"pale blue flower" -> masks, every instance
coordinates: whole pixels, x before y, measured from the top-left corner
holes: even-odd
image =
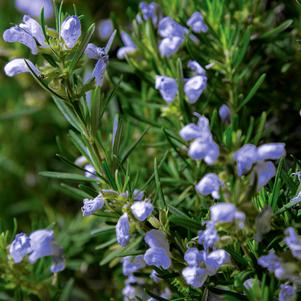
[[[144,196],[144,192],[138,189],[134,189],[133,193],[133,197],[134,201],[142,201],[142,200]]]
[[[184,259],[188,264],[188,265],[193,266],[197,266],[201,263],[200,262],[204,261],[204,252],[202,251],[200,251],[195,247],[187,249],[187,250],[184,255]]]
[[[276,173],[276,169],[274,165],[271,161],[267,161],[265,162],[261,162],[256,164],[254,169],[257,175],[257,180],[258,178],[257,185],[258,189],[262,188],[264,186],[274,177]]]
[[[143,1],[139,5],[139,7],[142,13],[143,18],[146,22],[146,20],[151,19],[153,24],[156,26],[156,25],[158,22],[158,17],[159,5],[156,3],[155,2],[147,3]]]
[[[292,255],[296,258],[300,260],[301,260],[301,236],[298,235],[296,231],[293,227],[290,227],[286,229],[285,232],[286,237],[284,239],[285,242],[291,251]]]
[[[209,165],[211,165],[215,163],[219,156],[219,147],[212,139],[212,138],[205,141],[203,139],[197,138],[199,139],[194,140],[191,144],[188,151],[188,155],[194,160],[203,160]]]
[[[113,125],[112,138],[112,142],[111,144],[113,148],[114,146],[115,140],[119,124],[119,117],[117,113],[114,118]]]
[[[13,259],[15,263],[18,263],[22,261],[25,255],[26,256],[31,250],[30,244],[30,240],[29,238],[26,234],[22,233],[20,233],[15,236],[15,238],[9,248],[9,252]]]
[[[218,234],[215,228],[215,223],[211,221],[208,221],[206,224],[206,229],[198,232],[198,243],[204,247],[205,251],[208,251],[209,248],[213,248],[217,242],[218,242],[219,238]]]
[[[73,48],[81,35],[81,24],[79,18],[76,16],[68,16],[63,22],[61,26],[60,35],[68,48]]]
[[[183,39],[184,35],[189,31],[186,28],[179,24],[170,17],[165,17],[161,19],[158,26],[158,32],[160,36],[164,38],[174,36],[182,37]]]
[[[230,108],[225,104],[223,104],[219,109],[219,114],[220,118],[222,121],[223,122],[228,123],[230,122],[231,114]]]
[[[196,61],[194,61],[190,60],[187,65],[189,69],[190,68],[196,76],[197,75],[198,75],[206,77],[206,72],[204,68]]]
[[[252,289],[256,281],[254,278],[250,278],[246,280],[245,280],[243,284],[244,288],[247,290],[248,290]]]
[[[155,266],[159,268],[167,269],[169,268],[171,264],[171,260],[168,253],[165,248],[157,247],[151,247],[145,252],[144,256],[144,260],[147,265]]]
[[[97,179],[95,180],[100,179],[97,176],[96,171],[93,165],[89,164],[87,164],[84,166],[85,172],[85,177],[93,179]]]
[[[220,249],[218,250],[212,251],[212,252],[208,254],[205,258],[205,263],[207,272],[209,276],[215,275],[220,267],[225,264],[228,263],[230,263],[230,255],[224,250]]]
[[[155,88],[160,91],[160,93],[162,97],[167,103],[171,103],[175,98],[178,92],[178,86],[176,80],[172,78],[164,76],[156,76],[156,79]]]
[[[97,62],[93,71],[92,74],[96,81],[96,85],[98,86],[102,86],[105,72],[109,58],[104,48],[98,47],[95,45],[91,43],[90,42],[85,50],[85,54],[91,59],[93,59],[97,60]]]
[[[32,54],[36,55],[38,52],[38,47],[48,47],[45,43],[45,38],[41,27],[39,23],[30,17],[25,15],[23,18],[23,23],[12,27],[4,31],[3,36],[4,41],[9,42],[18,42],[26,46],[31,49]]]
[[[147,232],[144,238],[145,242],[151,247],[147,250],[144,256],[144,261],[145,261],[147,265],[153,265],[157,267],[161,267],[164,269],[168,269],[171,264],[169,249],[169,244],[164,233],[162,231],[153,229]]]
[[[203,32],[207,32],[208,30],[208,28],[204,22],[202,14],[199,12],[194,12],[187,22],[187,26],[191,27],[193,32],[198,33]]]
[[[207,280],[208,276],[206,269],[194,266],[189,266],[185,268],[184,268],[182,272],[182,275],[185,280],[187,284],[191,285],[193,287],[197,288],[202,287],[206,280]]]
[[[114,29],[113,24],[111,19],[105,19],[100,21],[97,27],[98,35],[100,38],[100,39],[104,41],[109,39],[111,35],[112,34]]]
[[[42,257],[56,255],[58,249],[55,245],[54,238],[54,232],[51,230],[37,230],[30,234],[29,239],[30,237],[31,253],[29,259],[30,263],[35,263],[38,259]]]
[[[234,221],[238,221],[239,223],[240,228],[242,228],[244,223],[245,218],[245,214],[242,212],[238,211],[235,205],[231,203],[219,203],[210,207],[210,211],[211,221],[216,223],[219,222],[223,222],[230,223]]]
[[[291,301],[296,300],[297,295],[296,292],[296,287],[286,284],[281,284],[280,286],[279,301]]]
[[[154,209],[152,204],[146,201],[137,201],[131,206],[131,210],[135,218],[140,221],[144,221],[145,220],[149,217],[153,210]]]
[[[219,190],[223,185],[223,183],[216,174],[212,173],[209,173],[205,175],[204,176],[200,181],[195,187],[196,191],[202,195],[207,196],[210,194],[211,194],[213,198],[218,199],[220,198]]]
[[[169,57],[178,51],[184,40],[184,38],[177,36],[171,36],[163,39],[159,42],[159,50],[161,57]]]
[[[209,122],[207,118],[203,116],[199,116],[198,122],[197,124],[191,123],[183,127],[179,133],[183,140],[188,141],[193,140],[197,138],[202,138],[202,140],[207,140],[211,138],[212,136],[210,131]]]
[[[235,152],[233,156],[234,160],[236,160],[237,164],[237,172],[238,176],[243,176],[241,175],[245,174],[250,171],[254,163],[258,160],[257,149],[255,145],[251,144],[246,144],[237,151]]]
[[[18,10],[31,16],[36,17],[40,17],[42,8],[44,8],[44,13],[45,19],[50,19],[53,15],[53,4],[51,0],[16,0],[16,6]]]
[[[207,83],[207,78],[204,76],[202,76],[198,75],[191,78],[185,83],[184,88],[185,95],[187,96],[188,100],[188,102],[192,104],[196,103],[199,98],[203,92],[206,87]]]
[[[30,70],[25,62],[25,59],[19,58],[15,59],[14,59],[5,65],[4,70],[6,75],[10,77],[12,77],[19,74],[24,73],[30,72]],[[26,60],[28,64],[31,68],[34,73],[38,76],[40,76],[41,73],[40,72],[37,68],[31,61],[27,60]]]
[[[57,256],[53,256],[52,259],[52,264],[50,268],[51,272],[56,273],[60,272],[65,269],[65,260],[62,254],[61,254]]]
[[[258,156],[258,160],[275,160],[279,159],[283,156],[285,156],[285,144],[283,143],[269,143],[261,145],[257,148]]]
[[[124,213],[119,219],[116,226],[116,234],[117,242],[123,247],[125,247],[128,243],[130,239],[130,226],[128,217],[127,213]]]
[[[128,276],[144,268],[145,267],[145,263],[143,257],[143,255],[139,255],[137,256],[129,256],[123,257],[122,264],[123,270],[123,274],[126,276]]]
[[[162,231],[154,229],[152,229],[146,233],[144,239],[146,243],[147,244],[148,244],[150,248],[158,247],[159,248],[163,248],[167,250],[169,250],[169,244],[166,238],[166,236]]]
[[[83,216],[87,216],[91,215],[96,211],[102,208],[104,204],[104,199],[101,193],[96,198],[92,199],[84,199],[83,202],[83,207],[81,208],[83,215]]]
[[[153,269],[150,275],[150,278],[156,283],[161,282],[159,281],[163,281],[162,280],[159,276],[157,272],[154,270]]]
[[[136,52],[137,48],[135,44],[131,38],[130,35],[123,31],[121,31],[121,39],[124,45],[125,46],[118,49],[117,55],[118,59],[123,59],[128,55],[132,54]]]
[[[273,252],[275,251],[270,251],[268,255],[261,256],[257,261],[259,265],[268,269],[269,272],[274,273],[277,269],[281,269],[281,261],[279,257]]]

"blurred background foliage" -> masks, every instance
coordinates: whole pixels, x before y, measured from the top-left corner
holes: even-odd
[[[68,196],[59,182],[37,175],[41,171],[47,170],[60,171],[68,171],[68,167],[55,155],[60,152],[59,145],[70,146],[69,153],[76,157],[76,152],[66,135],[68,125],[50,99],[28,75],[9,78],[0,71],[0,218],[1,230],[14,229],[14,217],[18,218],[18,228],[26,232],[56,222],[58,229],[64,229],[59,235],[59,241],[65,249],[66,256],[69,260],[63,279],[60,283],[61,288],[73,286],[72,294],[76,300],[110,300],[110,296],[114,296],[116,287],[122,287],[123,277],[115,277],[121,274],[120,268],[113,270],[106,266],[99,266],[102,250],[95,250],[95,245],[100,245],[106,241],[106,236],[111,237],[110,231],[91,240],[91,230],[97,226],[97,220],[82,220],[80,210],[81,203]],[[287,152],[301,158],[301,124],[300,120],[301,96],[300,88],[301,82],[300,72],[301,68],[301,7],[296,0],[263,1],[229,1],[226,18],[234,27],[240,24],[251,24],[255,29],[244,61],[252,67],[244,72],[249,73],[250,82],[240,82],[241,90],[246,91],[258,79],[261,74],[266,73],[265,81],[249,105],[247,110],[243,110],[240,117],[240,127],[246,131],[249,125],[248,115],[258,119],[264,110],[268,113],[265,131],[265,141],[285,141]],[[73,2],[77,6],[77,11],[85,16],[86,28],[90,23],[111,17],[117,29],[124,28],[130,30],[131,22],[138,10],[139,0],[83,1],[78,0],[70,1],[64,0],[65,11],[73,12]],[[131,90],[128,85],[123,84],[118,94],[120,109],[132,110],[134,102],[146,96],[162,101],[154,89],[146,86],[147,78],[144,82],[136,72],[125,63],[112,58],[108,71],[110,78],[117,78],[123,73],[123,82],[135,87],[135,91]],[[9,25],[20,22],[22,14],[17,11],[13,0],[0,0],[0,30],[1,34]],[[29,53],[24,47],[14,44],[5,44],[0,36],[0,70],[7,63],[10,57],[25,57]],[[220,77],[210,78],[211,93],[207,96],[213,101],[204,110],[209,112],[228,97],[223,90],[224,83]],[[189,7],[189,0],[158,0],[166,15],[176,17],[182,13],[180,8]],[[142,150],[137,156],[141,158],[136,166],[152,166]],[[292,20],[288,27],[278,35],[274,30],[286,20]],[[200,59],[210,58],[210,48],[202,44]],[[108,126],[103,128],[104,136],[109,137],[112,130],[111,118],[107,118]],[[93,42],[103,45],[96,34]],[[3,300],[13,300],[8,297],[3,295]],[[117,38],[116,47],[122,43]],[[37,271],[40,267],[31,267]]]

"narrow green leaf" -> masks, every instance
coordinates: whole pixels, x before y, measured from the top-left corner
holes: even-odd
[[[85,126],[76,112],[65,102],[55,97],[54,96],[54,101],[58,108],[64,116],[67,121],[76,129],[81,133],[85,133]]]
[[[59,301],[66,301],[70,300],[71,295],[73,287],[74,281],[73,277],[72,279],[70,279],[64,287],[64,288],[61,295],[59,299]]]
[[[280,177],[283,166],[284,160],[284,158],[281,158],[281,159],[278,166],[275,178],[272,192],[269,198],[269,203],[271,206],[273,210],[274,213],[277,206],[277,201],[279,197],[280,189]]]
[[[166,203],[162,189],[160,180],[158,172],[158,167],[156,158],[155,157],[154,164],[154,169],[155,181],[157,194],[158,202],[158,207],[159,209],[163,209],[166,208]]]
[[[280,33],[287,29],[293,22],[294,21],[290,19],[283,22],[283,23],[269,31],[265,33],[261,36],[262,39],[266,39],[275,37],[276,36]]]
[[[67,180],[82,181],[93,182],[97,182],[98,180],[96,179],[88,178],[82,175],[69,173],[54,172],[48,171],[41,171],[43,172],[39,172],[39,175],[46,177],[53,178],[55,178],[63,180]]]
[[[82,200],[86,198],[90,199],[94,198],[92,196],[88,194],[84,191],[66,184],[64,183],[59,184],[61,185],[62,190],[72,197],[74,197],[78,199],[78,200]]]
[[[266,76],[266,74],[262,74],[257,81],[248,94],[243,100],[238,108],[238,111],[250,101],[253,97],[264,81]]]
[[[134,142],[128,150],[127,149],[121,160],[121,164],[123,164],[135,149],[140,143],[145,135],[148,131],[151,128],[150,127],[146,128],[139,138]]]

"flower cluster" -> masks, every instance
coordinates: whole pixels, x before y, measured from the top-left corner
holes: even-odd
[[[17,234],[15,238],[11,244],[9,248],[9,254],[13,259],[15,263],[20,263],[26,255],[29,255],[28,259],[31,264],[34,264],[40,258],[48,256],[52,256],[53,263],[50,268],[51,272],[56,273],[62,271],[65,267],[65,261],[63,255],[63,251],[57,244],[54,238],[54,231],[50,230],[43,229],[32,232],[28,237],[26,234],[22,233]]]

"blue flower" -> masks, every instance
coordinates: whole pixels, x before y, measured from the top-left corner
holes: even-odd
[[[230,108],[227,105],[223,104],[219,109],[219,114],[220,118],[223,122],[228,123],[230,122],[231,114]]]
[[[184,38],[177,36],[169,36],[171,37],[167,37],[161,40],[159,44],[159,50],[161,57],[169,57],[178,51],[184,40]]]
[[[143,257],[143,255],[139,255],[137,256],[129,256],[123,257],[122,264],[123,262],[123,274],[126,276],[128,276],[144,268],[145,267],[145,263]]]
[[[164,269],[168,269],[171,264],[169,249],[169,244],[164,233],[162,231],[156,230],[155,230],[154,229],[147,232],[144,238],[145,241],[149,246],[150,247],[146,252],[144,256],[144,261],[145,261],[147,265],[153,265],[157,267],[161,267]]]
[[[91,75],[95,78],[97,86],[102,86],[104,77],[104,74],[107,66],[108,60],[108,56],[104,48],[98,47],[95,45],[91,43],[89,43],[86,48],[85,53],[89,58],[98,60]]]
[[[30,234],[29,239],[30,237],[31,253],[29,259],[30,263],[35,263],[38,259],[42,257],[55,255],[59,252],[57,251],[59,250],[55,244],[54,239],[54,232],[51,230],[37,230]]]
[[[208,276],[206,269],[194,266],[189,266],[185,268],[184,268],[182,272],[182,275],[185,280],[187,284],[191,285],[193,287],[197,288],[202,287],[206,280],[207,280]]]
[[[205,258],[205,263],[207,272],[209,276],[215,275],[220,267],[225,264],[228,263],[230,263],[230,255],[224,250],[220,249],[218,250],[212,251],[212,252],[208,254]]]
[[[219,238],[218,234],[215,228],[215,223],[210,221],[209,220],[206,224],[206,229],[198,232],[198,243],[204,247],[205,251],[208,251],[209,248],[213,248],[216,243],[218,242]]]
[[[165,17],[161,19],[158,26],[158,32],[160,36],[164,38],[174,36],[182,37],[183,38],[188,31],[186,28],[179,24],[170,17]]]
[[[184,260],[189,264],[187,265],[193,266],[197,266],[201,263],[200,262],[204,261],[204,252],[199,251],[197,248],[193,247],[194,248],[190,248],[185,252],[184,256]]]
[[[153,2],[150,3],[142,2],[139,5],[140,10],[141,10],[143,18],[145,21],[149,19],[151,19],[154,26],[156,26],[156,25],[158,21],[158,14],[159,6],[157,3]]]
[[[190,60],[187,65],[189,69],[191,69],[195,75],[205,76],[206,78],[206,72],[204,68],[196,61],[194,61]]]
[[[16,0],[16,6],[18,10],[34,17],[40,17],[41,11],[43,7],[44,9],[44,15],[46,19],[52,18],[53,14],[53,4],[51,0],[33,0],[35,1],[29,0]]]
[[[25,59],[17,58],[18,59],[14,59],[5,65],[4,70],[6,75],[12,77],[19,74],[24,73],[30,72],[30,70],[26,64],[25,61]],[[41,73],[40,72],[37,68],[31,61],[27,60],[26,61],[33,71],[37,76],[40,76]]]
[[[208,28],[204,22],[202,14],[199,12],[194,12],[187,22],[187,26],[191,27],[193,32],[198,33],[203,32],[207,32]]]
[[[199,98],[203,92],[206,87],[207,83],[207,78],[203,76],[199,76],[199,75],[191,78],[185,83],[184,88],[185,95],[187,96],[189,103],[193,104],[196,103]]]
[[[81,24],[79,18],[76,16],[68,16],[64,21],[61,26],[60,35],[68,48],[73,48],[81,35]]]
[[[269,143],[261,145],[257,148],[258,156],[258,160],[275,160],[279,159],[283,156],[285,156],[285,144],[283,143]]]
[[[116,226],[116,234],[117,242],[123,247],[125,247],[128,243],[130,239],[130,226],[128,217],[127,213],[124,213],[119,219]]]
[[[220,187],[223,186],[223,183],[216,174],[212,173],[209,173],[205,175],[195,187],[196,191],[202,195],[206,196],[210,194],[211,194],[213,198],[217,199],[220,197],[219,192]]]
[[[237,151],[235,152],[233,156],[234,160],[236,160],[237,164],[237,172],[238,176],[241,176],[246,173],[250,171],[253,165],[258,159],[256,146],[252,144],[246,144]]]
[[[83,204],[82,210],[83,216],[87,216],[91,215],[96,211],[102,208],[104,204],[104,199],[101,193],[96,198],[92,199],[84,199],[83,202],[84,206]]]
[[[166,249],[159,247],[151,247],[145,252],[144,257],[144,261],[145,261],[147,265],[151,265],[155,266],[159,268],[167,269],[169,268],[171,264],[171,260],[169,256],[169,254],[166,250]]]
[[[36,55],[38,52],[38,47],[47,47],[42,29],[39,23],[30,17],[25,15],[23,18],[23,23],[12,27],[4,31],[3,36],[4,41],[9,42],[18,42],[23,44],[31,49],[32,54]]]
[[[281,269],[281,261],[279,257],[273,252],[275,251],[270,251],[268,255],[262,256],[258,259],[257,263],[263,267],[267,268],[269,272],[274,273],[277,269]]]
[[[121,39],[124,45],[125,46],[119,49],[118,50],[117,55],[118,59],[123,59],[128,55],[132,54],[136,52],[137,48],[130,36],[126,32],[122,31],[121,31]]]
[[[259,189],[266,185],[275,175],[276,173],[276,169],[274,165],[271,161],[268,161],[264,162],[260,162],[255,165],[254,169],[257,175],[257,180],[258,178],[257,185],[257,189]]]
[[[22,261],[25,255],[29,254],[29,263],[34,264],[39,258],[47,256],[52,256],[52,260],[53,262],[50,268],[52,272],[56,273],[63,270],[65,267],[65,262],[62,249],[56,244],[54,237],[54,231],[50,230],[43,229],[32,232],[28,238],[24,233],[17,234],[15,238],[11,245],[9,250],[10,254],[13,258],[15,263],[18,263]]]
[[[210,207],[210,211],[211,221],[215,223],[222,222],[230,223],[234,221],[238,222],[239,228],[243,228],[244,227],[245,215],[243,212],[237,210],[237,209],[234,204],[230,203],[219,203]]]
[[[133,199],[136,201],[142,201],[142,200],[144,196],[144,192],[138,189],[134,189],[133,194]]]
[[[248,278],[250,279],[245,280],[243,284],[244,288],[247,290],[248,290],[252,289],[255,283],[256,283],[256,279],[252,278]]]
[[[96,171],[93,165],[89,164],[87,164],[84,166],[85,172],[85,177],[93,179],[97,179],[95,180],[100,179],[97,176]]]
[[[153,269],[150,275],[150,278],[156,283],[161,282],[159,281],[163,281],[162,280],[159,276],[157,272],[154,270]]]
[[[110,20],[112,19],[105,19],[100,21],[97,27],[98,35],[100,38],[100,39],[104,41],[109,39],[114,30],[112,21]]]
[[[175,98],[178,92],[178,86],[176,80],[172,78],[164,76],[156,76],[156,79],[155,88],[159,90],[162,97],[167,103],[171,103]]]
[[[301,237],[297,235],[297,234],[296,230],[292,227],[290,227],[285,230],[285,234],[286,236],[284,240],[287,245],[290,249],[293,256],[298,259],[301,260]]]
[[[209,122],[207,118],[203,116],[199,116],[198,125],[193,124],[189,124],[184,127],[179,133],[182,138],[187,141],[195,139],[191,144],[188,151],[188,155],[195,160],[200,160],[204,159],[204,161],[209,165],[213,165],[218,158],[219,154],[219,148],[217,144],[213,140],[210,130],[209,126]]]
[[[11,244],[9,250],[9,252],[13,259],[15,263],[18,263],[22,261],[25,255],[27,255],[31,250],[30,245],[30,241],[29,237],[26,234],[22,233],[18,233],[15,238]]]
[[[280,286],[279,301],[291,301],[295,300],[297,295],[296,294],[296,288],[293,286],[286,284],[281,284]]]
[[[143,221],[149,217],[153,210],[154,209],[152,204],[146,201],[136,201],[131,207],[132,212],[135,218],[139,220],[139,221]]]

